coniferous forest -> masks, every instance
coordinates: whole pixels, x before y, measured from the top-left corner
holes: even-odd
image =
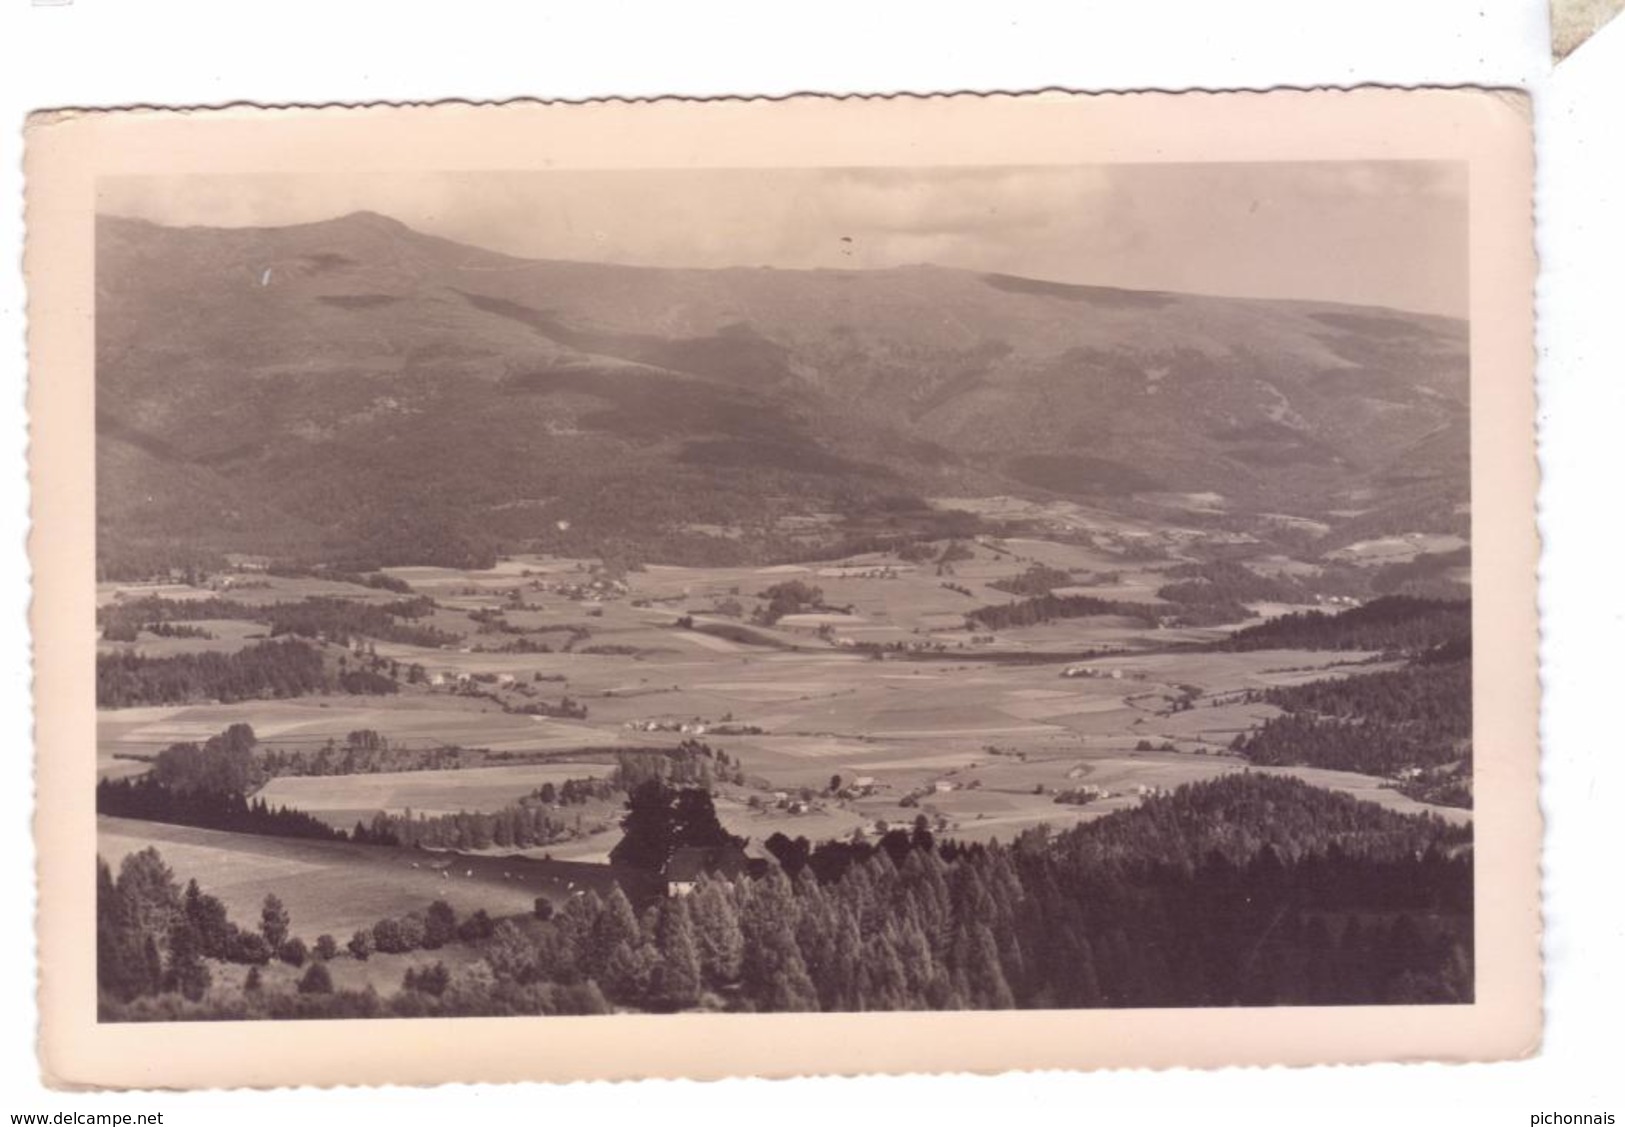
[[[1298,764],[1389,776],[1413,769],[1433,768],[1470,759],[1472,704],[1470,662],[1460,661],[1444,664],[1416,664],[1397,670],[1269,689],[1260,698],[1285,710],[1286,715],[1270,719],[1259,728],[1236,738],[1233,747],[1254,762],[1265,765]]]
[[[143,895],[171,905],[180,895],[147,872],[158,891],[120,893],[104,869],[101,938],[115,968],[136,965],[144,989],[103,994],[103,1017],[113,1020],[570,1013],[697,1008],[772,1011],[1447,1003],[1473,999],[1471,831],[1430,816],[1404,816],[1284,777],[1240,774],[1190,786],[1063,832],[1029,831],[1011,845],[956,846],[906,834],[822,874],[811,864],[792,874],[773,865],[758,879],[705,880],[693,895],[632,902],[620,888],[573,897],[549,917],[501,921],[486,938],[470,934],[484,964],[481,973],[430,977],[437,990],[405,989],[393,996],[339,991],[190,1001],[184,987],[198,943],[173,911],[143,909]]]

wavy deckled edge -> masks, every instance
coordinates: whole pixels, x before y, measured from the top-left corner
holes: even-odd
[[[669,104],[760,104],[806,102],[871,102],[979,100],[1090,99],[1132,98],[1149,95],[1226,97],[1283,93],[1347,94],[1371,91],[1456,92],[1504,96],[1528,108],[1528,91],[1515,85],[1355,82],[1296,85],[1173,88],[1156,86],[1104,89],[1052,86],[1027,89],[839,92],[804,90],[775,94],[706,94],[596,95],[556,98],[529,95],[494,99],[445,98],[406,100],[262,103],[247,101],[169,105],[142,103],[102,106],[70,106],[46,108],[30,112],[24,128],[29,131],[86,117],[114,114],[157,116],[212,116],[246,111],[271,115],[308,112],[345,113],[456,108],[465,109],[543,107],[635,106]]]
[[[1381,91],[1489,95],[1529,123],[1533,113],[1529,90],[1515,85],[1357,82],[1298,85],[1169,88],[1156,86],[1097,90],[1057,86],[1028,89],[865,92],[792,91],[780,94],[714,94],[596,95],[560,98],[531,96],[491,99],[444,98],[393,101],[265,103],[238,101],[171,106],[151,104],[52,107],[29,112],[23,126],[24,138],[55,125],[112,115],[215,118],[241,113],[276,117],[317,112],[330,115],[454,109],[798,103],[1101,100],[1188,96],[1228,98],[1286,93],[1331,95]],[[1547,823],[1538,785],[1534,799],[1540,848],[1535,859],[1537,973],[1542,982],[1539,1016],[1530,1042],[1501,1057],[1476,1060],[1423,1055],[1356,1061],[1285,1062],[1202,1065],[1094,1065],[838,1071],[728,1072],[718,1075],[655,1075],[633,1072],[564,1080],[502,1077],[371,1083],[248,1083],[205,1086],[104,1084],[65,1077],[52,1066],[43,1037],[45,1006],[37,1000],[36,1049],[42,1083],[52,1091],[141,1093],[468,1089],[494,1085],[591,1086],[840,1079],[1070,1075],[1085,1073],[1166,1073],[1271,1072],[1361,1068],[1450,1066],[1469,1070],[1529,1059],[1541,1052],[1547,1015],[1545,958],[1546,924],[1544,837]],[[25,469],[30,491],[26,539],[31,597],[26,615],[30,642],[30,707],[35,741],[31,838],[35,851],[34,936],[36,1000],[44,998],[45,976],[39,949],[39,924],[44,896],[38,845],[38,713],[33,659],[37,656],[37,598],[33,596],[35,520],[33,411],[33,302],[27,280],[38,251],[30,234],[30,148],[25,144],[22,158],[24,241],[20,260],[24,276],[23,331],[28,377],[25,387]],[[1535,511],[1529,515],[1536,534],[1537,567],[1543,541],[1540,532],[1540,382],[1543,366],[1539,331],[1540,279],[1538,255],[1532,285],[1532,455],[1537,465]],[[1545,642],[1537,581],[1534,592],[1537,639],[1537,750],[1544,742]],[[1531,241],[1538,230],[1538,191],[1531,191]],[[1600,0],[1616,9],[1588,31],[1587,37],[1625,6],[1625,0]],[[1588,0],[1552,0],[1554,15],[1559,7],[1572,9]],[[1544,756],[1536,753],[1537,784],[1544,783]],[[311,1024],[347,1028],[357,1022],[320,1020]],[[857,1013],[827,1016],[862,1017]]]

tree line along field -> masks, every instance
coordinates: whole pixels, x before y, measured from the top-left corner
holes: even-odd
[[[752,879],[702,880],[694,895],[673,897],[620,881],[577,890],[510,920],[462,912],[448,899],[454,875],[430,904],[357,929],[342,949],[331,931],[309,945],[293,928],[349,923],[307,897],[296,904],[266,894],[258,916],[177,872],[157,849],[131,854],[98,875],[98,961],[104,1020],[570,1013],[694,1009],[796,1011],[1325,1004],[1462,1003],[1473,999],[1470,832],[1435,819],[1397,815],[1297,781],[1252,774],[1188,786],[1089,824],[1059,832],[1027,831],[1010,847],[939,843],[924,825],[887,834],[879,844],[772,841],[777,861]],[[346,985],[375,979],[345,961],[370,963],[374,951],[420,954],[393,995]],[[400,865],[400,851],[350,846],[345,863]],[[538,865],[536,873],[636,873],[630,867]],[[305,970],[289,992],[290,971],[261,972],[275,958]],[[261,855],[267,863],[300,864],[310,857]],[[184,855],[185,838],[164,842]],[[451,855],[454,866],[480,861]]]

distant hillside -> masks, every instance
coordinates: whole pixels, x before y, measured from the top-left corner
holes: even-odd
[[[191,549],[459,562],[523,540],[561,551],[623,549],[657,559],[766,558],[795,550],[775,522],[787,515],[835,511],[891,525],[918,495],[1000,493],[1141,506],[1173,492],[1220,493],[1231,512],[1353,513],[1381,528],[1386,505],[1402,507],[1406,527],[1443,527],[1466,500],[1467,374],[1465,325],[1448,319],[1319,303],[1247,300],[1104,289],[929,267],[868,271],[678,270],[516,259],[424,235],[379,215],[361,213],[323,223],[272,229],[179,229],[105,216],[97,225],[98,507],[104,559]]]

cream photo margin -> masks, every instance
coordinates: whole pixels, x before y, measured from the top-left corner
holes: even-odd
[[[41,1051],[47,1081],[56,1086],[168,1088],[792,1075],[1513,1058],[1535,1052],[1541,1031],[1533,315],[1532,154],[1528,100],[1516,91],[1359,89],[1354,91],[690,101],[179,111],[70,112],[38,115],[30,124],[26,160],[33,536]],[[1475,863],[1477,1002],[1471,1006],[767,1015],[703,1015],[110,1025],[96,1022],[94,906],[94,258],[92,217],[98,176],[142,175],[675,168],[893,167],[1386,159],[1461,160],[1469,167],[1475,730]]]

